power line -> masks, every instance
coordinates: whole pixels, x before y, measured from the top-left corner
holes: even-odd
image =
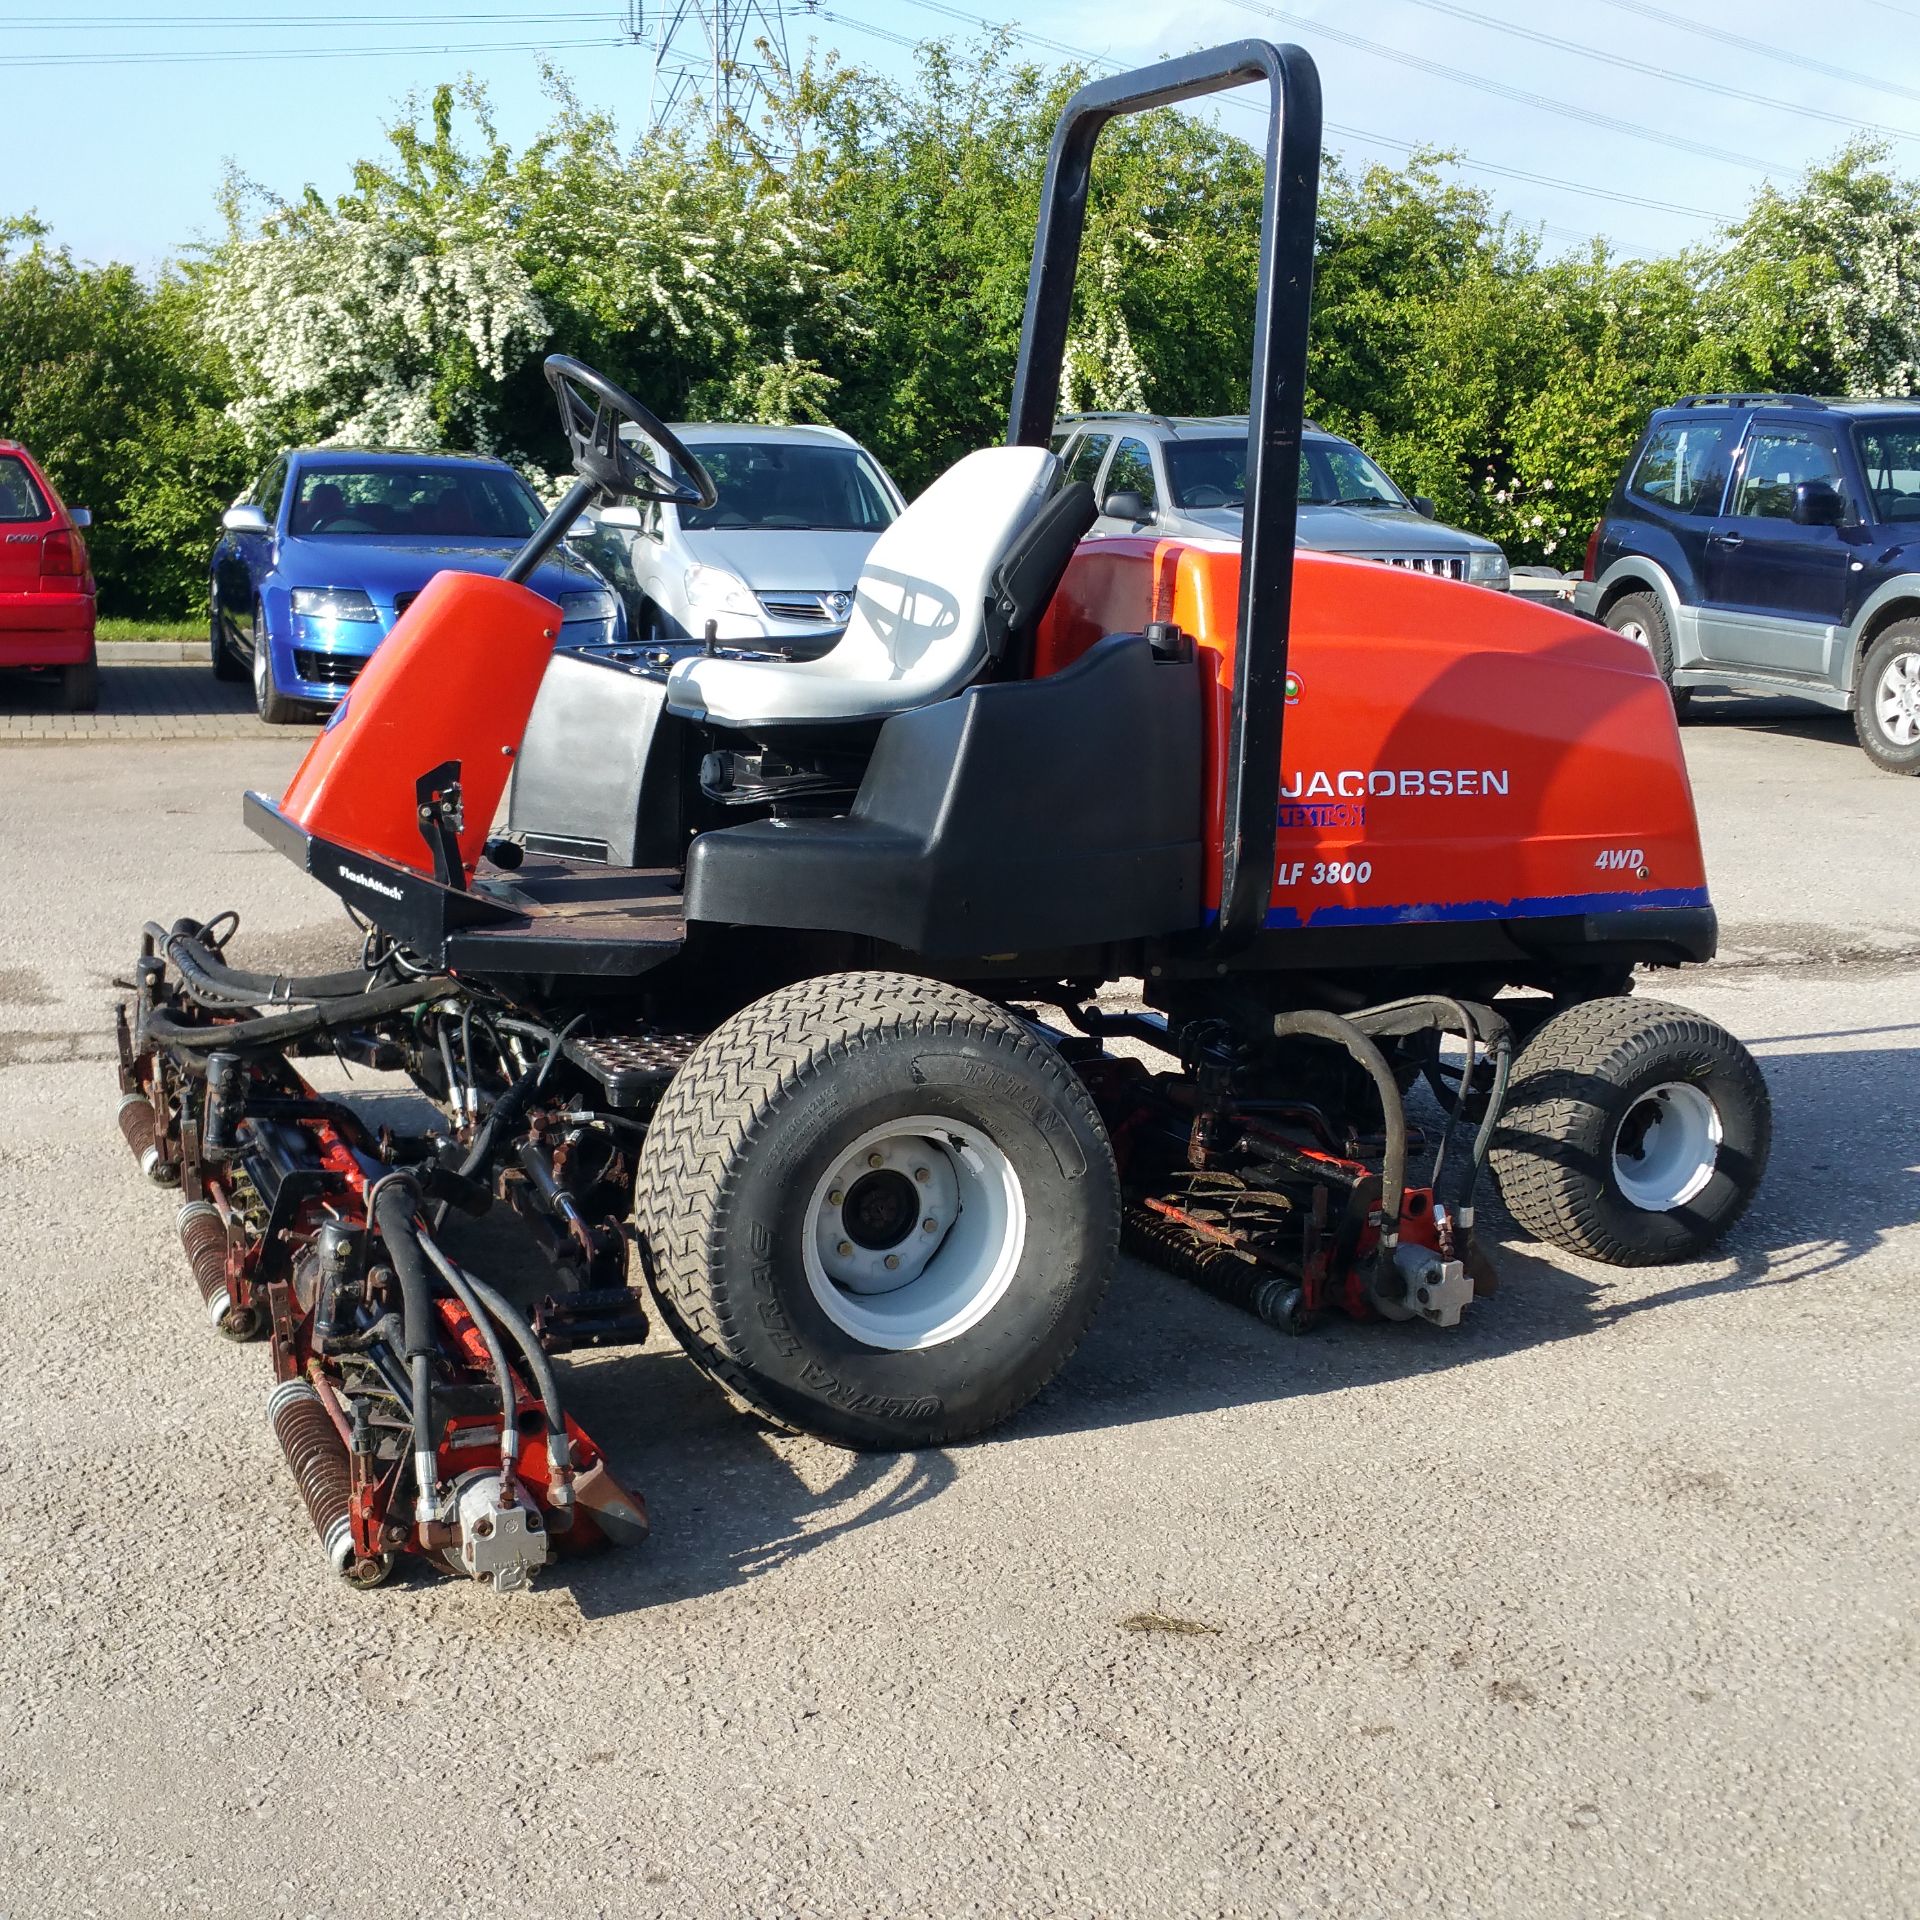
[[[511,52],[550,52],[620,46],[619,39],[603,36],[560,40],[546,39],[499,43],[452,42],[398,46],[322,47],[236,50],[161,51],[137,53],[0,54],[0,69],[97,67],[192,63],[196,64],[397,57],[416,55],[453,55],[464,58],[474,55]]]
[[[1692,218],[1718,225],[1730,225],[1731,215],[1609,188],[1598,187],[1463,155],[1459,163],[1462,171],[1487,174],[1604,201]],[[1016,27],[1005,28],[1017,39],[1113,72],[1123,70],[1122,63],[1085,49]],[[1426,143],[1405,140],[1329,119],[1324,127],[1344,138],[1407,154],[1426,150]],[[907,0],[908,5],[991,31],[1002,30],[986,18],[935,0]],[[816,16],[912,49],[920,42],[842,15],[822,12]],[[1221,95],[1221,104],[1238,107],[1264,117],[1267,109],[1241,94]]]
[[[1604,4],[1669,26],[1678,30],[1791,66],[1797,70],[1813,72],[1906,99],[1920,101],[1920,89],[1811,58],[1806,53],[1755,40],[1739,32],[1698,22],[1643,0],[1604,0]],[[1885,0],[1867,0],[1909,21],[1920,21],[1920,14]]]
[[[1683,87],[1767,108],[1771,111],[1823,121],[1857,131],[1867,131],[1905,140],[1920,139],[1916,133],[1801,103],[1784,100],[1715,80],[1678,71],[1666,66],[1590,46],[1533,28],[1489,16],[1448,0],[1409,0],[1409,4],[1496,32]]]
[[[1229,0],[1239,9],[1270,18],[1312,35],[1536,109],[1680,151],[1762,173],[1769,172],[1772,162],[1571,104],[1385,44],[1259,0]]]
[[[372,26],[440,26],[459,29],[474,25],[550,24],[555,21],[605,20],[606,7],[562,12],[545,9],[514,12],[460,12],[298,15],[264,19],[226,15],[39,15],[0,20],[0,30],[46,31],[51,30],[175,31],[211,27],[226,29],[242,27],[250,34],[263,30],[349,25]]]

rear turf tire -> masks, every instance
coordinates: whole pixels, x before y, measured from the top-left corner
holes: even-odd
[[[1771,1136],[1770,1099],[1759,1069],[1743,1045],[1717,1024],[1681,1007],[1633,998],[1609,998],[1575,1005],[1551,1018],[1521,1049],[1491,1163],[1501,1198],[1517,1223],[1535,1237],[1568,1251],[1617,1265],[1661,1264],[1695,1257],[1718,1240],[1744,1213],[1765,1171]]]
[[[1673,687],[1674,649],[1664,610],[1657,597],[1646,593],[1630,593],[1610,604],[1603,617],[1604,625],[1647,646],[1661,679],[1667,685],[1677,718],[1684,718],[1692,702],[1691,691]]]
[[[62,702],[66,712],[89,713],[98,709],[99,681],[97,657],[91,650],[86,660],[64,666],[60,669]]]
[[[1115,1257],[1121,1208],[1112,1150],[1090,1095],[1059,1054],[1018,1019],[975,995],[921,977],[859,971],[813,978],[753,1003],[706,1038],[670,1084],[648,1129],[637,1175],[636,1221],[647,1279],[664,1318],[695,1363],[744,1404],[778,1423],[853,1447],[912,1448],[960,1441],[1002,1422],[1056,1376],[1085,1333],[1105,1292]],[[919,1262],[923,1231],[934,1251],[906,1284],[879,1270],[887,1259]]]
[[[1871,761],[1882,770],[1907,776],[1920,775],[1920,618],[1894,622],[1871,643],[1861,660],[1854,716],[1857,739]]]

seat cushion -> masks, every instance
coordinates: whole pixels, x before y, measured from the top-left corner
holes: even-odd
[[[946,698],[970,684],[987,660],[986,609],[994,569],[1046,500],[1058,463],[1044,448],[1000,447],[969,454],[931,484],[877,540],[862,571],[846,632],[830,652],[810,662],[744,661],[694,656],[677,664],[668,677],[668,711],[726,726],[753,728],[811,721],[878,719]]]

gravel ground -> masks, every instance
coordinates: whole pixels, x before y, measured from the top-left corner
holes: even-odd
[[[1297,1344],[1133,1264],[1067,1376],[1000,1437],[966,1449],[875,1459],[768,1436],[729,1412],[667,1345],[569,1367],[577,1411],[653,1505],[655,1538],[642,1552],[579,1563],[527,1599],[426,1580],[364,1596],[330,1585],[262,1418],[263,1359],[207,1335],[162,1196],[140,1184],[113,1128],[107,1009],[144,914],[245,906],[252,950],[321,953],[339,940],[330,901],[241,830],[236,790],[281,785],[299,748],[291,741],[0,750],[0,821],[11,900],[0,955],[0,1915],[497,1913],[717,1915],[1887,1915],[1920,1913],[1914,1612],[1920,1013],[1920,786],[1872,772],[1838,721],[1761,703],[1710,702],[1686,733],[1728,945],[1724,964],[1655,989],[1724,1019],[1760,1054],[1777,1103],[1775,1163],[1760,1202],[1718,1258],[1677,1270],[1613,1273],[1504,1236],[1505,1288],[1456,1331],[1339,1324]]]

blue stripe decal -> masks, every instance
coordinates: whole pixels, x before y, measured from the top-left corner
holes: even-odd
[[[1619,911],[1704,908],[1709,905],[1708,891],[1703,887],[1639,891],[1621,891],[1515,899],[1377,906],[1329,905],[1311,910],[1304,918],[1296,907],[1271,908],[1264,919],[1266,927],[1291,929],[1372,925],[1450,923],[1580,915]],[[1207,925],[1218,921],[1217,910],[1206,914]]]

